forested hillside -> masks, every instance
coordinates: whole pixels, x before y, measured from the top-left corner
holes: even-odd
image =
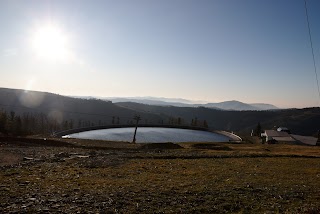
[[[288,127],[293,133],[305,135],[315,135],[320,127],[320,108],[294,109],[267,111],[225,111],[201,107],[187,107],[157,106],[127,102],[113,104],[112,102],[95,99],[85,99],[75,98],[44,92],[27,91],[15,89],[0,88],[0,133],[12,133],[17,135],[26,134],[51,133],[55,131],[81,127],[116,124],[132,124],[134,115],[139,114],[142,119],[139,123],[146,124],[170,124],[200,126],[208,126],[212,129],[249,133],[260,123],[263,129],[271,129],[275,127],[282,126]]]
[[[15,133],[21,133],[21,132],[29,134],[38,133],[49,133],[53,131],[82,127],[115,124],[123,124],[132,123],[132,118],[138,112],[115,105],[111,102],[94,99],[81,99],[68,97],[50,93],[0,88],[0,132],[4,133],[10,130],[14,130]],[[143,119],[151,121],[160,121],[164,118],[154,114],[143,113],[139,113]]]
[[[250,133],[257,125],[260,121],[263,129],[270,129],[281,126],[285,126],[292,130],[293,133],[305,135],[315,135],[320,128],[320,108],[291,109],[268,111],[224,111],[206,108],[202,107],[194,108],[154,106],[134,103],[130,102],[124,103],[117,103],[117,105],[142,112],[154,113],[183,118],[186,121],[192,121],[192,119],[197,118],[197,120],[206,120],[210,128],[222,130]]]

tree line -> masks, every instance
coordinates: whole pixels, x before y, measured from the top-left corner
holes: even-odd
[[[61,124],[57,120],[48,117],[44,114],[40,113],[24,113],[21,115],[17,115],[13,110],[8,113],[6,111],[0,110],[0,133],[7,135],[13,135],[17,136],[37,134],[48,134],[55,130],[61,129],[63,125],[67,124],[70,125],[67,121]]]
[[[37,135],[35,134],[49,135],[57,131],[70,130],[68,129],[87,127],[94,126],[115,125],[134,124],[133,118],[128,120],[123,120],[118,116],[112,116],[111,119],[106,118],[105,120],[99,119],[101,120],[94,121],[82,119],[73,119],[59,120],[55,117],[49,116],[43,113],[26,112],[21,114],[17,114],[13,111],[8,112],[0,109],[0,134],[16,136]],[[203,127],[208,128],[207,120],[199,120],[196,118],[192,119],[190,123],[189,123],[184,119],[180,117],[169,117],[158,121],[148,120],[148,118],[143,119],[142,123],[146,124],[175,125],[189,125],[199,127]]]

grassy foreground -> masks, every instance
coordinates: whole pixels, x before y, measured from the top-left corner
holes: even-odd
[[[236,144],[180,144],[183,149],[143,149],[136,145],[117,144],[110,142],[99,142],[67,140],[73,147],[58,146],[54,147],[30,146],[26,144],[2,143],[0,149],[2,164],[0,172],[0,213],[17,212],[57,212],[74,213],[78,212],[95,213],[225,213],[320,213],[320,147],[280,145]]]

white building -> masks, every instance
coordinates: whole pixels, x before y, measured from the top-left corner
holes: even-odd
[[[270,142],[274,141],[279,142],[293,142],[297,141],[293,138],[291,136],[289,133],[282,131],[269,130],[265,130],[265,132],[261,134],[261,137],[265,137],[266,138],[266,142]]]

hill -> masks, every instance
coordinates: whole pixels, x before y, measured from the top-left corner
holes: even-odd
[[[250,104],[250,105],[255,107],[259,109],[260,110],[270,110],[279,109],[279,108],[275,106],[270,104],[260,103],[252,103],[254,104]]]
[[[204,107],[213,108],[217,108],[225,110],[234,110],[238,111],[251,110],[263,110],[259,108],[251,105],[249,104],[244,103],[237,101],[224,101],[226,102],[216,103],[210,103],[202,105]]]
[[[250,133],[257,125],[259,121],[264,129],[273,129],[274,127],[285,126],[292,130],[293,133],[304,135],[312,135],[316,134],[320,126],[320,108],[290,109],[271,111],[225,111],[201,107],[194,108],[166,106],[155,106],[129,102],[123,103],[116,103],[117,105],[141,112],[155,113],[157,114],[183,118],[185,121],[190,123],[195,118],[200,121],[206,120],[210,128],[221,130],[233,131],[246,133]]]
[[[45,92],[29,91],[14,89],[0,88],[0,131],[6,129],[10,128],[10,123],[16,120],[24,126],[29,129],[28,134],[35,126],[39,130],[44,130],[49,131],[89,126],[133,123],[133,116],[138,113],[143,120],[139,123],[156,124],[173,124],[190,125],[193,121],[193,125],[202,126],[207,125],[212,129],[249,133],[260,123],[264,129],[271,129],[275,127],[282,126],[288,127],[294,134],[309,135],[315,135],[320,127],[320,108],[290,109],[271,111],[243,111],[221,110],[203,107],[183,107],[167,106],[149,105],[131,102],[125,102],[113,103],[109,101],[94,99],[86,99],[74,98]],[[230,104],[238,104],[235,100]],[[11,111],[14,113],[12,116]],[[7,121],[6,125],[3,124]]]
[[[0,112],[5,112],[7,116],[13,112],[15,116],[20,116],[20,120],[30,120],[30,118],[45,121],[49,121],[56,124],[55,128],[62,129],[76,127],[80,127],[98,125],[108,125],[114,123],[130,123],[134,115],[138,113],[137,111],[130,109],[121,107],[112,103],[113,102],[94,99],[86,99],[74,98],[45,92],[27,91],[16,89],[0,88]],[[155,114],[139,112],[142,118],[158,121],[163,118]],[[66,123],[70,124],[66,128],[61,126]]]
[[[216,103],[212,103],[200,104],[193,101],[182,99],[165,98],[149,97],[109,97],[107,98],[103,97],[99,97],[99,99],[111,101],[114,103],[125,102],[133,102],[142,104],[162,106],[166,106],[187,107],[204,107],[223,110],[233,110],[238,111],[255,110],[259,111],[264,110],[269,110],[278,109],[278,107],[274,106],[275,105],[260,103],[254,104],[250,104],[237,101],[233,100],[234,101],[228,101]],[[94,98],[92,97],[82,97],[84,98]]]

